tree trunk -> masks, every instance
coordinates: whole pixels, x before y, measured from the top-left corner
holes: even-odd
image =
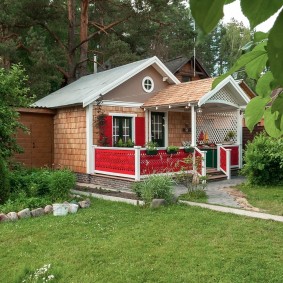
[[[86,41],[80,46],[80,59],[78,69],[78,73],[79,77],[81,77],[87,74],[88,52],[88,40],[87,42],[88,34],[88,14],[89,0],[82,0],[81,3],[81,13],[80,32],[80,42]]]
[[[76,80],[76,76],[75,69],[76,66],[75,53],[73,49],[75,45],[75,35],[76,17],[75,13],[76,9],[76,0],[68,0],[67,4],[68,10],[68,72],[69,76],[67,82],[68,84]]]

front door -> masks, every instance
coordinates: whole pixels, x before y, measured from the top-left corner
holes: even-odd
[[[151,139],[152,141],[157,143],[158,145],[158,147],[164,147],[165,145],[165,136],[164,132],[165,126],[165,114],[161,112],[152,112],[151,115]]]

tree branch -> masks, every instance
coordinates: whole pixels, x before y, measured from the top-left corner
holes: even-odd
[[[37,23],[40,25],[48,31],[49,33],[64,50],[68,50],[67,46],[65,45],[57,35],[57,34],[52,31],[47,25],[48,24],[42,23]]]
[[[100,29],[100,30],[95,32],[92,34],[88,36],[88,38],[82,41],[76,46],[73,48],[71,52],[73,52],[84,43],[88,41],[98,34],[102,31],[106,33],[107,35],[107,30],[108,30],[119,24],[128,20],[131,16],[129,16],[125,18],[112,23],[106,26],[100,26],[96,24],[97,25],[96,27]],[[92,22],[91,24],[95,26],[94,23]]]
[[[66,79],[70,78],[70,75],[61,67],[57,65],[55,65],[55,67],[59,72],[63,74]]]

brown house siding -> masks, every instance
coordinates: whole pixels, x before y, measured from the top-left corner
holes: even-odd
[[[190,113],[186,112],[168,112],[168,144],[171,145],[181,146],[182,141],[191,141],[191,118]],[[183,129],[188,126],[190,130],[189,133],[183,131]]]
[[[265,129],[264,128],[263,126],[255,126],[254,130],[251,133],[247,127],[243,127],[243,148],[244,150],[248,141],[252,141],[256,135],[256,134],[261,132]]]
[[[174,74],[177,78],[179,80],[182,82],[183,82],[183,76],[187,76],[191,78],[192,81],[199,80],[201,79],[199,75],[197,74],[194,76],[193,77],[194,72],[193,68],[191,64],[188,63],[186,64],[178,71]]]
[[[86,173],[86,114],[85,110],[81,107],[69,107],[71,108],[58,109],[56,116],[54,118],[54,163],[55,167],[66,167],[70,169],[75,172],[82,173]]]
[[[24,149],[24,153],[14,155],[14,159],[28,167],[41,167],[46,166],[51,167],[53,163],[53,141],[54,137],[53,124],[53,117],[56,112],[52,110],[42,109],[19,108],[18,111],[20,114],[20,122],[26,126],[29,130],[29,133],[26,133],[21,130],[18,131],[17,136],[17,141],[19,145]]]

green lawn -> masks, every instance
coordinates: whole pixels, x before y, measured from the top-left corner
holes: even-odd
[[[277,222],[261,220],[220,213],[195,207],[176,205],[154,210],[136,207],[130,205],[94,200],[91,208],[79,211],[77,214],[64,217],[47,216],[19,221],[15,223],[1,223],[0,228],[0,282],[6,283],[19,281],[25,270],[35,270],[46,264],[51,264],[52,273],[56,276],[58,282],[76,282],[80,283],[105,282],[226,282],[283,282],[283,248],[282,244],[283,224]]]
[[[236,188],[241,191],[247,195],[247,199],[249,203],[258,208],[265,211],[265,212],[277,215],[283,215],[283,187],[281,186],[272,186],[268,187],[254,186],[243,184],[236,187]]]

